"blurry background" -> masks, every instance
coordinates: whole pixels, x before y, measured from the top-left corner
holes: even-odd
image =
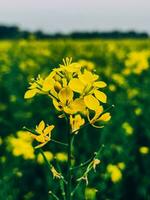
[[[39,74],[43,76],[47,75],[53,67],[59,66],[65,56],[72,56],[74,61],[79,62],[91,70],[96,70],[102,80],[107,82],[108,86],[105,91],[108,96],[108,105],[115,104],[115,108],[112,111],[112,120],[102,129],[95,129],[91,127],[86,128],[78,134],[75,143],[76,146],[75,153],[78,163],[87,160],[103,143],[105,147],[101,154],[101,164],[97,167],[97,172],[89,175],[89,185],[85,192],[86,199],[93,200],[118,200],[123,199],[148,200],[150,197],[150,183],[149,179],[150,173],[149,169],[150,163],[150,126],[149,122],[150,110],[149,106],[150,98],[149,87],[150,89],[150,38],[149,40],[150,28],[149,24],[150,18],[149,8],[150,2],[146,0],[137,0],[127,1],[111,0],[101,1],[95,0],[91,1],[79,0],[73,1],[65,0],[61,1],[55,0],[54,2],[46,0],[41,1],[29,0],[24,1],[14,0],[11,2],[7,0],[0,3],[0,124],[0,200],[42,200],[53,199],[48,193],[49,190],[53,190],[59,195],[60,192],[58,182],[48,175],[48,171],[41,156],[38,151],[34,151],[31,141],[26,132],[21,129],[24,125],[30,128],[34,128],[42,119],[47,123],[54,123],[58,129],[53,133],[53,137],[64,142],[66,138],[64,122],[62,119],[58,119],[58,113],[54,110],[52,105],[48,98],[43,96],[38,96],[31,100],[24,100],[23,96],[28,86],[28,82]],[[54,156],[65,168],[66,158],[66,150],[58,145],[50,143],[43,148],[47,157],[50,161],[54,162]],[[82,186],[74,199],[83,200],[83,196],[84,186]]]

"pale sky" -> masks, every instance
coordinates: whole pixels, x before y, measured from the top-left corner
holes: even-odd
[[[63,31],[61,32],[84,31],[104,31],[117,29],[118,30],[129,30],[146,31],[150,33],[150,0],[0,0],[0,24],[17,25],[23,29],[32,30],[38,30],[40,29],[46,32],[56,32]]]

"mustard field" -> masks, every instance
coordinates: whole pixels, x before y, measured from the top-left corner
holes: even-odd
[[[63,143],[67,140],[65,121],[60,114],[60,108],[45,95],[38,95],[26,93],[27,100],[23,97],[29,86],[29,82],[35,80],[36,77],[45,78],[55,68],[59,67],[59,64],[63,64],[63,58],[72,58],[72,62],[77,63],[91,72],[98,74],[102,84],[108,84],[104,91],[107,96],[107,102],[104,95],[102,100],[105,104],[106,108],[110,108],[110,114],[103,116],[103,121],[108,121],[103,128],[94,128],[91,122],[76,134],[74,144],[74,153],[76,157],[77,164],[83,163],[87,160],[101,147],[99,163],[94,163],[96,167],[96,171],[88,174],[88,184],[82,183],[78,189],[73,200],[137,200],[146,200],[150,199],[150,94],[150,40],[93,40],[47,40],[39,41],[32,38],[29,40],[0,41],[0,200],[51,200],[58,199],[50,194],[52,190],[62,200],[62,198],[58,181],[59,175],[54,170],[52,175],[38,149],[34,148],[35,147],[33,139],[23,127],[35,128],[42,120],[47,124],[53,124],[56,128],[52,134],[53,139]],[[51,143],[44,143],[42,147],[44,154],[48,161],[55,164],[60,163],[62,174],[66,172],[67,153],[66,149],[57,143],[49,142]],[[77,91],[82,95],[81,85],[74,81],[71,87],[73,91]],[[89,104],[89,108],[95,108],[95,101]],[[76,170],[76,176],[80,177],[81,169]],[[84,121],[79,117],[80,125],[84,125]],[[86,82],[90,81],[87,76]],[[72,164],[74,164],[74,159],[71,160]],[[43,93],[39,91],[34,93]],[[32,96],[36,96],[33,98],[28,98]]]

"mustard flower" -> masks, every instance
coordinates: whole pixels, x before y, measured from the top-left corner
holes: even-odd
[[[85,121],[81,116],[82,115],[78,114],[73,117],[73,115],[70,115],[70,119],[71,131],[76,134],[77,134],[81,126],[84,125]]]
[[[25,99],[29,99],[33,97],[38,93],[42,93],[40,88],[43,83],[43,79],[39,76],[41,75],[38,75],[37,79],[36,79],[31,82],[30,83],[29,89],[27,90],[24,96]]]
[[[42,147],[46,144],[51,140],[51,131],[53,130],[54,126],[54,125],[47,126],[46,128],[45,123],[44,121],[41,121],[37,127],[36,125],[36,133],[39,135],[36,135],[32,133],[30,133],[33,139],[34,139],[38,142],[41,143],[34,148],[36,149]]]

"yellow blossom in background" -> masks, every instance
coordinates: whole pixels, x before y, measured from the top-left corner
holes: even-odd
[[[117,88],[116,87],[114,84],[110,84],[109,87],[110,91],[115,92]]]
[[[68,158],[66,153],[64,152],[59,152],[55,154],[55,158],[59,161],[62,162],[66,162]]]
[[[32,146],[33,139],[31,137],[29,133],[30,132],[24,131],[18,131],[17,133],[17,137],[12,136],[12,135],[7,137],[7,141],[8,147],[9,150],[13,152],[11,153],[15,156],[21,156],[25,159],[34,159],[35,157],[34,152],[34,148]]]
[[[48,142],[51,140],[51,132],[54,128],[54,125],[51,125],[45,126],[45,122],[43,121],[41,121],[37,127],[36,125],[36,131],[37,135],[32,133],[30,133],[31,137],[36,140],[36,141],[40,143],[40,144],[35,147],[35,148],[39,148],[44,146]]]
[[[132,135],[134,130],[132,126],[127,122],[124,122],[122,125],[122,127],[127,135]]]
[[[88,188],[85,189],[85,196],[86,200],[95,200],[96,198],[97,189],[93,188],[86,187]]]
[[[125,62],[125,66],[127,67],[128,71],[125,69],[126,71],[122,72],[126,75],[131,74],[129,73],[134,73],[139,75],[140,74],[144,71],[148,69],[149,67],[148,59],[150,55],[150,51],[145,50],[143,51],[138,51],[140,52],[136,51],[130,52],[128,55],[128,57]]]
[[[126,166],[124,162],[120,162],[116,165],[122,170],[124,170]]]
[[[7,160],[8,159],[4,156],[1,156],[0,159],[0,163],[5,163]]]
[[[137,89],[131,88],[133,89],[128,89],[127,92],[128,98],[131,99],[139,95],[139,90]]]
[[[139,149],[139,152],[142,154],[148,154],[149,152],[149,147],[145,146],[141,146]]]
[[[2,145],[3,141],[1,137],[0,138],[0,145]]]
[[[95,66],[94,63],[86,60],[79,60],[78,63],[79,63],[88,70],[90,71],[94,70]]]
[[[52,153],[48,151],[45,151],[43,152],[47,160],[50,161],[53,159],[53,154]],[[44,163],[44,159],[42,155],[40,154],[39,153],[37,157],[37,161],[39,164],[43,164]]]
[[[110,175],[112,182],[116,183],[117,182],[121,180],[122,178],[122,174],[120,169],[115,165],[109,164],[107,167],[107,171]]]
[[[124,77],[120,74],[119,74],[115,73],[117,74],[112,74],[112,79],[120,86],[124,86],[126,83],[126,81]]]
[[[140,108],[136,108],[134,111],[137,116],[141,115],[142,113],[142,109]]]

